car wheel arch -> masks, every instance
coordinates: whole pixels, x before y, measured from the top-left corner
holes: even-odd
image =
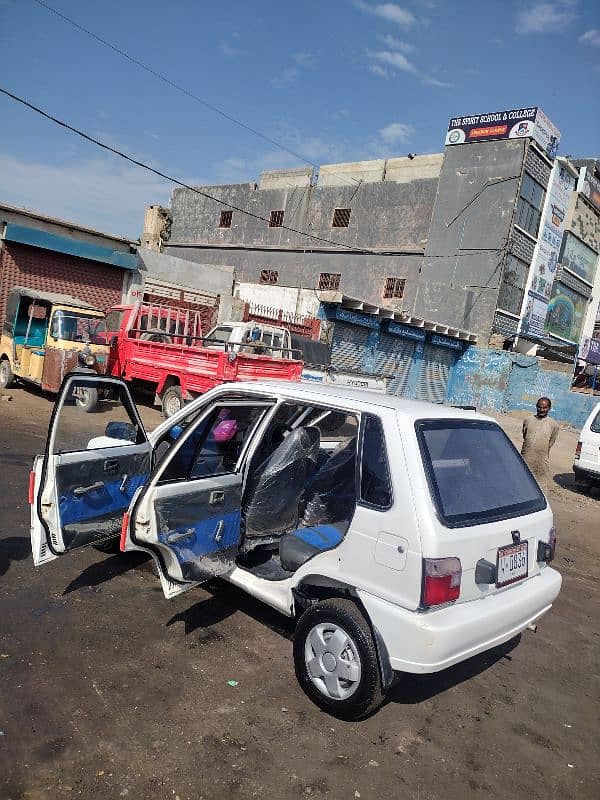
[[[329,576],[313,574],[304,577],[292,588],[293,602],[293,615],[297,621],[303,612],[311,606],[323,600],[337,598],[346,599],[354,602],[368,624],[375,642],[382,685],[384,691],[390,687],[394,679],[394,672],[391,666],[390,657],[383,637],[372,621],[360,597],[356,587],[352,585]]]

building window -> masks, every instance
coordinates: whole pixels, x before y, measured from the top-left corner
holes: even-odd
[[[502,281],[500,287],[498,299],[498,308],[509,312],[516,315],[520,315],[523,299],[524,289],[529,267],[523,262],[509,254],[506,259]]]
[[[232,210],[220,211],[220,217],[219,228],[231,228],[232,222]]]
[[[341,274],[320,273],[318,283],[318,290],[333,290],[335,291],[339,289],[341,277]]]
[[[278,283],[278,271],[272,270],[261,270],[260,274],[259,283],[261,284],[274,285]]]
[[[535,237],[537,234],[539,227],[545,191],[543,186],[533,179],[528,173],[524,173],[518,202],[515,222],[520,227]]]
[[[406,280],[402,278],[388,277],[385,283],[383,295],[384,299],[395,298],[403,298]]]
[[[270,213],[269,227],[282,227],[284,218],[284,210],[272,210]]]
[[[337,228],[348,227],[349,225],[351,210],[350,208],[335,208],[334,211],[332,226],[333,228]]]

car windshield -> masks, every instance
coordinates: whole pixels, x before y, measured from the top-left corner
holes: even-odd
[[[226,327],[217,327],[208,334],[207,339],[209,341],[224,343],[228,342],[231,336],[232,328]]]
[[[106,326],[104,317],[95,316],[81,312],[58,310],[53,313],[50,330],[50,335],[55,339],[73,342],[82,342],[98,344],[104,344],[106,340]]]
[[[453,528],[485,523],[533,513],[546,507],[545,498],[522,458],[500,427],[493,422],[460,420],[423,420],[416,423],[417,435],[429,484],[439,516],[447,527]]]

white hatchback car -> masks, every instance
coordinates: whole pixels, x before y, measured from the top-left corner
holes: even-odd
[[[291,618],[297,618],[294,645],[295,671],[302,689],[323,709],[342,718],[360,719],[377,707],[396,672],[433,673],[513,638],[549,610],[561,587],[561,575],[547,564],[554,556],[555,538],[551,508],[520,456],[496,421],[473,412],[349,389],[288,383],[239,383],[220,386],[199,398],[147,435],[123,380],[72,374],[65,380],[51,420],[46,453],[36,458],[30,480],[32,552],[36,566],[121,532],[121,550],[142,550],[153,557],[165,596],[170,598],[218,575]],[[82,388],[96,388],[105,399],[96,415],[83,414],[74,401]]]
[[[573,469],[577,483],[588,486],[593,485],[600,485],[600,403],[592,410],[581,431],[575,453]]]

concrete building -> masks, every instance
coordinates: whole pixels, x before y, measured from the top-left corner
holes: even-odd
[[[202,264],[232,265],[239,285],[338,291],[366,302],[478,334],[479,341],[512,348],[519,336],[537,340],[560,337],[546,326],[546,315],[558,305],[552,296],[564,228],[579,224],[567,210],[578,181],[578,170],[556,154],[561,135],[538,107],[451,119],[444,153],[322,166],[316,175],[311,168],[265,172],[256,183],[174,190],[170,209],[154,213],[146,239],[162,243],[164,252]],[[583,198],[577,207],[590,204]]]

